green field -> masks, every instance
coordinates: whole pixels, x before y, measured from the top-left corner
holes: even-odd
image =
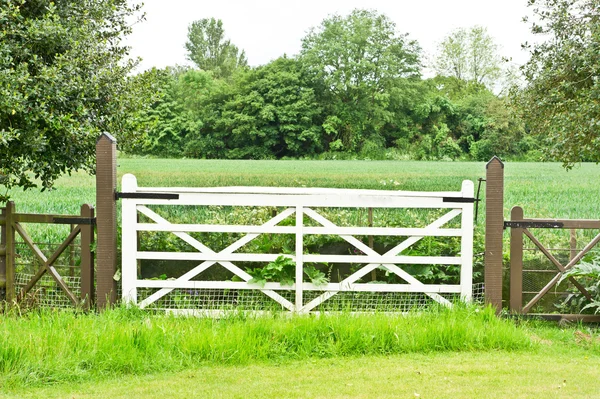
[[[248,161],[222,160],[139,159],[124,159],[118,161],[118,178],[127,172],[137,176],[139,186],[255,186],[331,187],[431,191],[459,191],[462,179],[474,180],[485,177],[485,163],[465,162],[377,161]],[[525,207],[525,216],[561,218],[597,218],[600,213],[600,204],[597,200],[600,168],[597,164],[581,164],[568,171],[557,163],[526,163],[513,162],[505,164],[505,215],[509,215],[510,207],[518,205]],[[48,192],[12,190],[11,194],[18,207],[18,211],[67,213],[78,212],[81,203],[95,203],[94,178],[81,172],[58,180],[54,190]]]

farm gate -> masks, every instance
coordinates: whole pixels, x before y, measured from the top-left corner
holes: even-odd
[[[302,313],[317,309],[330,310],[345,308],[349,299],[363,302],[376,292],[378,299],[367,308],[377,310],[379,305],[417,294],[431,301],[449,305],[453,299],[471,300],[472,292],[474,190],[472,181],[464,181],[458,192],[412,192],[310,188],[231,187],[193,188],[138,187],[135,176],[127,174],[122,181],[122,267],[122,296],[124,301],[146,308],[192,309],[204,311],[249,308],[260,310],[271,307]],[[406,270],[440,264],[456,272],[455,279],[447,284],[425,284]],[[313,253],[310,244],[316,237],[334,237],[347,246],[344,253]],[[441,253],[426,256],[411,254],[411,247],[425,239],[447,240]],[[252,274],[266,265],[272,265],[274,275],[288,267],[291,274],[282,281],[273,281],[266,276],[262,281]],[[394,211],[408,212],[408,220],[422,220],[421,225],[407,227],[394,220]],[[366,243],[369,236],[392,237],[396,241],[378,249]],[[153,242],[163,242],[173,236],[178,237],[180,246],[171,242],[172,250],[159,249]],[[360,226],[350,220],[358,213],[369,214],[369,226]],[[188,268],[168,275],[163,272],[169,265],[187,263]],[[372,212],[397,223],[373,223]],[[268,243],[282,239],[286,237],[281,249],[269,248]],[[245,215],[243,224],[227,218],[228,214]],[[333,298],[346,298],[332,306]],[[255,245],[264,236],[265,246]],[[311,274],[321,276],[319,282],[312,279]],[[410,307],[423,305],[420,299]],[[340,212],[348,217],[341,221]],[[388,280],[377,278],[377,272]]]
[[[516,206],[511,209],[510,220],[505,220],[503,212],[504,186],[503,163],[495,156],[488,164],[486,192],[486,299],[499,309],[506,308],[513,314],[534,316],[548,319],[589,321],[600,322],[600,316],[578,314],[585,302],[593,299],[592,294],[575,277],[563,278],[564,273],[586,258],[598,256],[598,244],[600,240],[600,220],[526,218],[522,207]],[[509,242],[509,262],[503,264],[503,232],[510,229]]]
[[[1,233],[0,256],[0,285],[5,291],[5,298],[10,303],[21,303],[25,302],[29,305],[42,305],[89,308],[94,299],[94,256],[93,252],[95,216],[93,207],[86,204],[81,206],[80,215],[61,215],[16,213],[15,204],[11,201],[1,210],[0,221]],[[29,225],[62,225],[68,227],[62,231],[67,237],[60,243],[35,242],[28,233]]]

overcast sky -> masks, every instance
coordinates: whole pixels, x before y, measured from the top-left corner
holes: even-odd
[[[467,28],[476,25],[484,26],[500,47],[500,55],[511,58],[519,65],[527,60],[527,54],[521,50],[521,44],[532,38],[522,18],[530,12],[526,6],[527,0],[307,0],[300,1],[268,0],[216,0],[211,1],[195,0],[144,0],[146,20],[133,26],[133,32],[125,42],[132,47],[131,56],[143,57],[140,69],[190,63],[186,59],[185,45],[188,25],[194,20],[213,17],[223,20],[226,36],[238,47],[245,50],[251,66],[263,65],[284,54],[294,55],[299,52],[302,38],[311,27],[318,26],[323,19],[332,14],[347,15],[353,8],[374,9],[386,15],[395,22],[399,33],[409,33],[409,38],[417,40],[427,56],[434,54],[440,41],[454,29],[461,27]]]

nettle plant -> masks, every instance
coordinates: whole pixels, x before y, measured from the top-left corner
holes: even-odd
[[[255,268],[246,270],[252,277],[249,283],[258,285],[262,287],[268,282],[278,282],[282,285],[289,286],[294,285],[296,263],[290,258],[282,255],[277,257],[275,261],[268,263],[264,268]],[[330,281],[325,274],[312,265],[304,266],[303,271],[313,284],[317,286],[326,284]]]

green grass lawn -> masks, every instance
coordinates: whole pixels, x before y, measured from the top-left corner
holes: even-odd
[[[390,356],[370,356],[285,362],[280,364],[257,364],[237,366],[206,366],[175,373],[159,373],[141,376],[126,376],[84,383],[55,385],[4,392],[4,398],[91,399],[188,398],[426,398],[597,398],[600,391],[598,372],[600,360],[597,356],[588,356],[584,350],[554,352],[552,348],[532,353],[514,353],[501,351],[394,355]]]

